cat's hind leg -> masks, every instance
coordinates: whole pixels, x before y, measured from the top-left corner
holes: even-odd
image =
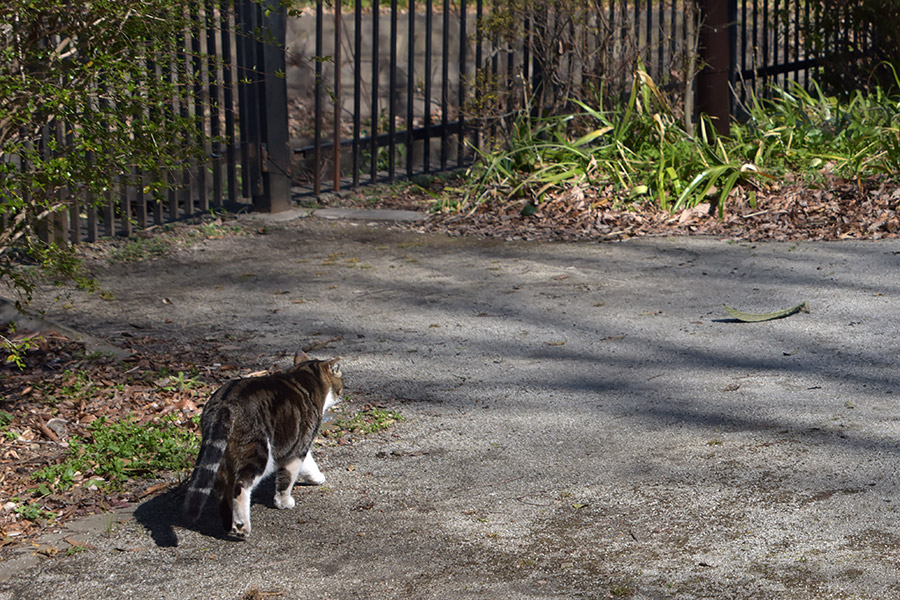
[[[229,532],[232,527],[232,500],[231,491],[233,488],[233,482],[228,481],[227,475],[223,475],[224,470],[219,473],[216,480],[214,491],[222,524],[224,531]]]
[[[268,443],[261,443],[256,444],[249,456],[245,457],[245,464],[236,475],[233,490],[231,534],[243,538],[249,536],[251,532],[250,513],[251,497],[253,491],[266,474],[271,473],[272,462]]]
[[[294,457],[280,466],[276,472],[276,484],[274,502],[275,506],[280,509],[289,509],[294,508],[296,503],[291,494],[294,485],[301,470],[302,462],[299,457]]]
[[[313,485],[320,485],[324,483],[326,479],[319,469],[312,455],[312,451],[309,450],[300,464],[299,472],[299,476],[305,483]]]

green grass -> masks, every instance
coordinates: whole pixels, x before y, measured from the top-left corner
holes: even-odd
[[[613,107],[592,107],[578,101],[579,113],[537,119],[524,110],[513,122],[506,145],[491,149],[476,149],[479,158],[468,173],[464,195],[439,199],[433,208],[444,211],[471,211],[487,201],[513,201],[523,203],[523,216],[533,215],[543,200],[571,188],[613,187],[620,209],[649,203],[670,211],[710,202],[722,215],[732,191],[741,185],[762,189],[791,172],[797,181],[818,182],[829,176],[853,179],[883,175],[900,178],[900,98],[880,91],[867,95],[859,92],[846,101],[831,97],[816,86],[809,92],[794,84],[789,89],[773,88],[772,99],[754,99],[745,107],[750,117],[745,123],[733,123],[729,137],[718,135],[710,120],[703,116],[690,134],[645,71],[637,69],[628,101]]]
[[[148,258],[162,256],[171,250],[173,246],[173,241],[165,237],[156,236],[147,238],[133,238],[121,247],[115,250],[111,255],[111,260],[118,262],[137,262]]]
[[[338,435],[351,434],[371,434],[384,430],[403,419],[402,415],[394,411],[376,408],[372,408],[360,411],[346,418],[335,418],[334,425],[322,433],[328,438],[334,430]]]
[[[35,492],[40,495],[63,492],[71,488],[79,477],[88,485],[92,482],[111,489],[119,489],[131,479],[169,471],[180,471],[191,467],[199,447],[198,435],[178,425],[173,415],[157,420],[142,425],[131,417],[116,421],[101,418],[90,424],[90,436],[85,438],[73,437],[69,442],[69,449],[63,461],[36,471],[32,477],[38,484]]]

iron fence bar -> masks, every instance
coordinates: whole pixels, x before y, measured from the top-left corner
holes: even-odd
[[[79,201],[79,194],[71,190],[68,195],[69,205],[69,214],[68,218],[69,228],[69,243],[76,244],[81,240],[83,228],[80,217],[80,211],[81,205]],[[64,133],[66,148],[73,148],[75,135],[73,130],[70,127],[68,131]]]
[[[153,202],[153,221],[155,225],[159,225],[163,223],[163,205],[160,197],[155,192],[150,200]],[[148,57],[146,64],[147,73],[158,81],[163,80],[162,71],[159,65],[153,57]],[[149,105],[147,111],[147,116],[151,122],[162,122],[164,118],[160,111],[160,107],[156,105]],[[159,182],[164,176],[162,172],[159,168],[155,168],[151,173],[151,177],[154,182]]]
[[[779,0],[774,0],[773,11],[773,16],[774,22],[769,24],[772,32],[772,49],[773,53],[772,64],[778,64],[779,48],[779,43],[778,43],[780,19],[781,14],[779,10]],[[777,85],[781,85],[781,81],[775,75],[773,82]]]
[[[751,66],[755,67],[759,65],[760,59],[759,50],[760,52],[760,45],[758,35],[758,19],[759,15],[758,4],[758,0],[753,0],[752,23],[752,42],[750,56],[751,54]],[[755,94],[757,82],[754,81],[751,89]]]
[[[634,15],[633,30],[635,37],[635,41],[637,56],[641,56],[640,37],[640,29],[641,25],[640,12],[640,0],[634,0]]]
[[[670,31],[669,36],[671,41],[669,51],[669,64],[674,65],[676,64],[676,57],[678,53],[677,38],[678,6],[678,0],[672,0],[670,7]],[[684,29],[684,15],[682,18],[682,29]],[[685,14],[683,10],[682,15]]]
[[[361,0],[355,0],[354,15],[354,92],[352,159],[352,184],[354,189],[358,188],[360,183],[360,140],[361,118],[361,90],[362,86],[361,65],[362,41],[362,11]],[[377,6],[373,6],[373,12],[377,10]]]
[[[406,170],[408,178],[413,175],[413,143],[411,132],[413,128],[415,89],[415,6],[414,0],[408,0],[408,39],[407,48],[408,52],[407,81],[407,109],[406,120],[407,124],[406,147]]]
[[[227,193],[228,203],[236,203],[238,194],[235,119],[235,98],[234,91],[235,79],[234,75],[237,61],[234,51],[237,44],[232,45],[231,39],[236,27],[234,6],[232,0],[227,0],[221,5],[219,18],[222,47],[223,108],[225,120],[225,150]]]
[[[181,67],[184,71],[184,95],[182,101],[181,113],[186,122],[191,119],[193,110],[196,120],[196,111],[192,101],[196,97],[197,91],[196,82],[191,80],[195,77],[194,65],[195,55],[193,48],[194,39],[193,28],[192,3],[186,3],[185,10],[188,21],[183,32]],[[197,179],[195,171],[196,167],[196,160],[188,159],[185,164],[182,173],[182,188],[181,193],[184,216],[191,216],[194,212],[195,203],[194,184]],[[189,129],[185,131],[186,144],[190,147],[194,140],[194,137]],[[192,88],[194,93],[189,92]]]
[[[341,155],[340,151],[342,95],[341,84],[341,18],[341,0],[335,0],[334,5],[334,53],[333,57],[334,89],[334,97],[333,136],[335,140],[333,158],[333,189],[336,193],[341,188]]]
[[[750,81],[761,79],[765,80],[772,77],[801,70],[806,70],[818,66],[819,62],[816,58],[807,58],[802,60],[785,63],[778,65],[770,65],[765,67],[753,68],[742,71],[740,74],[743,79]]]
[[[632,28],[626,26],[628,23],[628,13],[627,0],[622,0],[620,6],[621,12],[620,17],[621,21],[619,29],[619,38],[623,57],[625,56],[627,49],[627,32]],[[627,69],[622,69],[622,80],[621,85],[624,90],[628,88],[630,74]]]
[[[433,33],[433,0],[426,0],[426,16],[425,23],[426,31],[425,36],[424,81],[423,124],[426,130],[430,129],[431,123],[431,78],[433,43],[432,37]],[[430,138],[426,138],[423,147],[423,164],[425,173],[429,173],[431,168],[430,147]]]
[[[238,110],[237,121],[240,125],[238,142],[240,150],[241,178],[241,197],[250,197],[252,171],[249,167],[250,160],[249,147],[250,143],[249,132],[251,128],[249,110],[249,87],[246,82],[248,77],[249,51],[246,47],[250,45],[248,34],[251,18],[248,12],[248,0],[235,0],[235,29],[236,63],[237,106]]]
[[[459,131],[457,134],[457,166],[462,167],[464,163],[465,125],[466,65],[466,56],[467,42],[466,24],[467,9],[466,0],[460,0],[460,20],[459,81],[457,117],[459,124]]]
[[[96,198],[93,192],[87,191],[85,198],[87,218],[85,236],[87,241],[92,242],[96,241],[98,237],[98,221],[97,208],[95,202]]]
[[[442,79],[441,102],[441,140],[440,163],[442,171],[446,169],[447,161],[447,150],[448,140],[447,136],[449,85],[449,0],[443,0],[442,28]]]
[[[739,57],[740,67],[738,73],[743,73],[746,69],[747,39],[747,4],[748,0],[740,0],[741,6],[740,33],[740,44]],[[743,102],[746,98],[746,91],[744,81],[735,81],[734,83],[739,86],[740,94],[740,98]],[[733,60],[738,57],[734,56]]]
[[[498,88],[498,56],[499,34],[495,27],[493,34],[488,42],[490,50],[490,65],[489,69],[490,77],[488,85],[493,97],[497,99],[497,107],[499,107]],[[490,127],[490,136],[492,139],[496,138],[497,126],[497,119],[492,117]]]
[[[441,130],[445,128],[441,125],[432,125],[429,127],[419,127],[412,130],[412,137],[414,141],[419,141],[439,137]],[[375,143],[381,147],[385,146],[389,143],[390,137],[390,133],[382,133],[377,135],[374,139],[370,136],[360,138],[360,143]],[[447,134],[454,135],[459,134],[463,129],[462,123],[458,121],[448,123],[447,128]],[[307,154],[315,149],[315,145],[308,145],[291,150],[295,154]],[[342,139],[340,143],[342,147],[352,147],[353,139]],[[332,148],[333,142],[325,140],[322,143],[322,150],[328,150]]]
[[[770,58],[770,33],[771,29],[770,14],[770,0],[763,0],[763,32],[762,43],[763,47],[762,52],[762,60],[764,65],[768,65]],[[770,83],[767,77],[763,82],[764,90]]]
[[[187,93],[190,77],[190,57],[187,50],[189,42],[186,31],[183,30],[178,39],[178,48],[176,62],[176,70],[182,76],[183,90],[179,103],[179,113],[182,119],[186,123],[190,116],[190,100]],[[191,161],[189,161],[181,168],[181,181],[177,196],[179,197],[178,204],[187,216],[193,212],[193,201],[191,191]],[[182,134],[186,145],[190,145],[192,138],[189,131],[183,129]],[[189,10],[189,6],[185,5],[184,10]]]
[[[202,5],[198,2],[191,2],[190,22],[191,46],[192,58],[191,63],[194,82],[193,92],[194,108],[194,118],[202,137],[205,130],[205,118],[203,70],[203,64],[201,42],[201,34],[202,26],[200,9]],[[196,193],[199,210],[208,211],[208,202],[206,180],[206,168],[205,161],[196,161],[194,168],[194,178],[196,182]]]
[[[728,49],[729,55],[727,71],[727,79],[725,83],[729,85],[735,81],[736,66],[737,38],[737,33],[735,25],[737,18],[737,4],[736,0],[729,0],[727,10],[728,38]],[[735,101],[733,93],[729,90],[727,94],[728,104],[728,114],[727,118],[735,114]]]
[[[506,70],[506,83],[507,103],[506,107],[507,113],[511,112],[514,95],[514,84],[513,73],[514,75],[515,38],[511,35],[507,35],[507,48],[506,55],[507,59]],[[464,94],[460,93],[460,108],[463,104]],[[461,73],[461,81],[464,81],[464,74]],[[464,64],[463,57],[461,57],[461,64]]]
[[[316,0],[316,20],[315,24],[316,30],[315,59],[314,110],[315,115],[314,134],[315,152],[314,157],[313,176],[315,195],[319,195],[321,191],[321,175],[322,141],[321,137],[322,115],[322,72],[323,50],[322,45],[323,29],[323,0]]]
[[[476,0],[475,47],[474,73],[475,97],[475,104],[481,111],[482,88],[484,85],[484,77],[479,82],[479,73],[481,72],[483,59],[483,0]],[[474,144],[476,148],[480,148],[482,131],[483,119],[479,119],[476,123],[474,134]],[[446,168],[446,164],[442,162],[442,168]],[[526,38],[526,48],[528,47],[527,36]],[[526,64],[529,57],[526,56]]]
[[[178,81],[176,52],[167,52],[162,58],[163,62],[160,67],[161,75],[172,86],[173,92],[168,106],[163,107],[162,118],[173,128],[174,118],[179,114]],[[178,193],[176,189],[177,183],[176,170],[168,168],[163,175],[166,179],[167,189],[167,211],[170,219],[174,219],[178,213]],[[181,135],[176,130],[175,135]]]
[[[130,169],[133,179],[132,185],[130,186],[134,199],[134,207],[136,210],[136,219],[138,227],[142,229],[146,228],[148,224],[148,215],[144,187],[145,174],[142,169],[136,168],[132,166]],[[149,107],[139,109],[133,116],[132,129],[134,135],[135,135],[141,123],[149,119]],[[149,76],[147,68],[146,61],[142,61],[141,67],[140,80],[136,82],[135,90],[133,96],[140,94],[140,90],[147,82]],[[74,213],[73,225],[77,225],[78,219],[77,213]]]
[[[653,47],[652,42],[652,35],[653,31],[652,26],[653,0],[646,0],[646,32],[645,36],[646,52],[646,67],[652,74],[652,51]]]
[[[817,54],[817,45],[815,37],[809,37],[803,42],[804,58],[815,58]],[[814,23],[815,15],[811,11],[810,2],[806,2],[803,12],[804,14],[804,29],[815,27]],[[805,72],[804,86],[807,90],[812,82],[814,72],[807,70]],[[817,28],[813,30],[818,32]]]
[[[390,15],[390,58],[389,91],[388,99],[389,105],[389,119],[388,128],[390,135],[388,145],[388,181],[393,181],[395,176],[396,128],[396,106],[395,97],[397,90],[396,79],[397,81],[397,37],[398,15],[398,4],[397,0],[391,0]]]
[[[379,19],[380,9],[379,0],[373,1],[372,20],[373,24],[372,69],[371,127],[370,176],[372,184],[376,182],[378,178],[378,171],[377,164],[379,146],[377,142],[378,120],[379,72]]]
[[[220,108],[219,63],[218,46],[216,40],[216,33],[217,29],[215,16],[216,10],[214,0],[205,0],[207,46],[206,53],[208,60],[208,82],[210,142],[209,165],[212,174],[213,200],[213,205],[218,208],[222,206],[221,150],[220,131]]]
[[[96,241],[98,234],[98,218],[96,198],[93,192],[88,188],[85,193],[85,204],[87,221],[85,227],[85,236],[88,242]],[[93,151],[88,150],[86,154],[86,159],[89,164],[93,164],[95,160]],[[86,107],[86,111],[90,112],[94,112],[94,104],[91,100]]]
[[[794,27],[793,31],[794,35],[794,60],[795,62],[800,60],[800,3],[798,0],[794,0]],[[795,83],[799,84],[800,78],[800,71],[794,71],[794,79]]]

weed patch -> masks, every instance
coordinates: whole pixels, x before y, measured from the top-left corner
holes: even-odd
[[[839,177],[848,180],[884,176],[897,179],[900,173],[900,98],[878,90],[869,96],[859,92],[847,101],[827,96],[818,86],[810,92],[795,84],[785,89],[774,87],[772,99],[753,99],[745,108],[750,118],[744,123],[733,123],[731,136],[719,136],[708,117],[701,118],[693,131],[687,130],[644,69],[637,69],[628,101],[620,105],[596,108],[574,100],[581,110],[575,114],[536,118],[525,111],[515,118],[504,147],[476,148],[477,161],[469,170],[462,195],[442,197],[432,205],[435,213],[471,213],[487,202],[518,204],[522,218],[534,216],[545,202],[565,196],[572,205],[588,202],[598,210],[652,207],[670,212],[708,203],[721,219],[731,198],[739,187],[755,211],[756,196],[784,179],[816,183]]]
[[[131,417],[116,421],[105,418],[98,419],[89,426],[90,435],[85,438],[75,437],[69,443],[69,449],[63,462],[38,470],[32,477],[34,481],[39,482],[35,491],[42,496],[67,491],[77,482],[86,482],[87,487],[99,485],[112,490],[120,490],[131,478],[152,475],[163,472],[181,471],[190,467],[199,447],[199,438],[195,432],[184,429],[172,414],[156,421],[143,424]]]
[[[152,237],[139,237],[131,239],[121,247],[113,251],[110,257],[112,261],[119,262],[135,262],[154,257],[162,256],[169,252],[174,246],[173,241],[165,237],[154,236]]]
[[[387,429],[396,423],[402,421],[403,417],[400,413],[371,405],[364,405],[360,410],[343,414],[324,427],[321,433],[322,437],[331,440],[336,440],[354,435],[367,435],[376,433]]]

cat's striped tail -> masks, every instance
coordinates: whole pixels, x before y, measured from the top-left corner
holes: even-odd
[[[228,407],[216,405],[213,401],[224,389],[224,387],[216,392],[204,408],[202,441],[197,460],[188,484],[188,488],[184,502],[184,510],[187,517],[192,521],[196,521],[199,517],[206,502],[213,491],[217,474],[225,452],[231,428],[231,412]],[[206,414],[212,408],[214,414]]]

